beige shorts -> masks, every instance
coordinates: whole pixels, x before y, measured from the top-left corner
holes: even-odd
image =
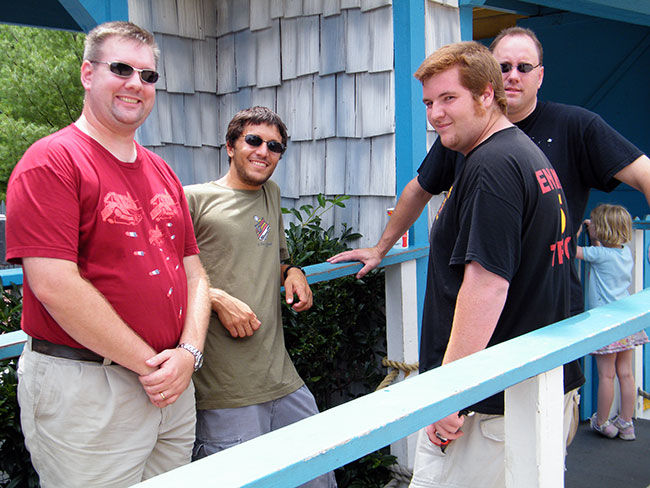
[[[434,488],[443,487],[466,488],[503,488],[505,484],[505,442],[504,417],[500,415],[489,415],[477,413],[465,418],[462,430],[464,435],[448,445],[443,454],[441,448],[430,441],[424,429],[419,432],[415,458],[414,472],[410,488]],[[578,425],[573,421],[577,411],[577,389],[566,394],[564,400],[564,438],[566,443],[572,431]]]
[[[195,417],[194,388],[192,383],[175,403],[162,409],[151,404],[135,373],[120,366],[58,358],[34,352],[27,344],[19,361],[18,374],[19,378],[18,397],[21,409],[21,421],[26,444],[43,487],[126,487],[189,462],[194,439]]]

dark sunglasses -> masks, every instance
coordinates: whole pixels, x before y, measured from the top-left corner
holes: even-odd
[[[514,67],[521,73],[528,73],[537,67],[541,66],[541,63],[537,65],[533,65],[529,63],[520,63],[514,66],[510,63],[501,63],[500,65],[502,73],[509,73]]]
[[[253,147],[259,147],[264,141],[267,144],[267,148],[271,151],[275,153],[281,154],[285,151],[285,146],[280,142],[273,140],[269,141],[265,141],[260,137],[254,134],[247,134],[244,139],[247,144]]]
[[[148,69],[141,69],[135,68],[125,63],[119,62],[98,61],[90,60],[91,63],[107,64],[111,72],[116,75],[125,78],[131,77],[134,71],[138,72],[141,80],[146,83],[152,84],[156,83],[159,78],[159,75],[156,71]]]

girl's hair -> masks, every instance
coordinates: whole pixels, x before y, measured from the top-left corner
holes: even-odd
[[[630,241],[632,237],[632,218],[628,211],[623,207],[618,205],[604,204],[600,204],[592,210],[590,215],[591,223],[594,227],[594,233],[597,240],[604,243],[615,245],[622,245]]]

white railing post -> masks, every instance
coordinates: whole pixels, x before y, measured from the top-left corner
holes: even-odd
[[[506,488],[562,488],[564,484],[564,462],[563,419],[564,403],[562,366],[505,389],[505,442]]]
[[[415,260],[385,267],[387,339],[387,353],[390,360],[413,364],[418,362],[417,287],[416,264]],[[411,470],[413,469],[414,455],[417,436],[415,433],[396,442],[391,445],[391,453],[397,457],[398,464]],[[401,381],[405,379],[405,373],[401,371],[396,381]],[[417,371],[413,371],[408,376],[417,375]]]
[[[645,251],[644,240],[645,230],[637,228],[633,232],[633,239],[631,245],[634,257],[633,282],[630,293],[637,293],[643,289],[644,269],[644,263],[647,258]],[[635,389],[637,392],[639,388],[643,389],[644,383],[643,372],[644,374],[643,353],[643,347],[636,347],[634,353],[633,366],[633,370],[635,381]],[[650,419],[650,410],[645,410],[643,397],[636,395],[635,412],[632,417]],[[619,398],[620,393],[617,387],[617,401]]]

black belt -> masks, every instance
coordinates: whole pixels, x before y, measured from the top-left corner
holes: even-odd
[[[32,350],[44,354],[56,357],[75,360],[98,362],[102,363],[104,358],[90,350],[70,347],[65,345],[57,344],[44,340],[32,338]]]

